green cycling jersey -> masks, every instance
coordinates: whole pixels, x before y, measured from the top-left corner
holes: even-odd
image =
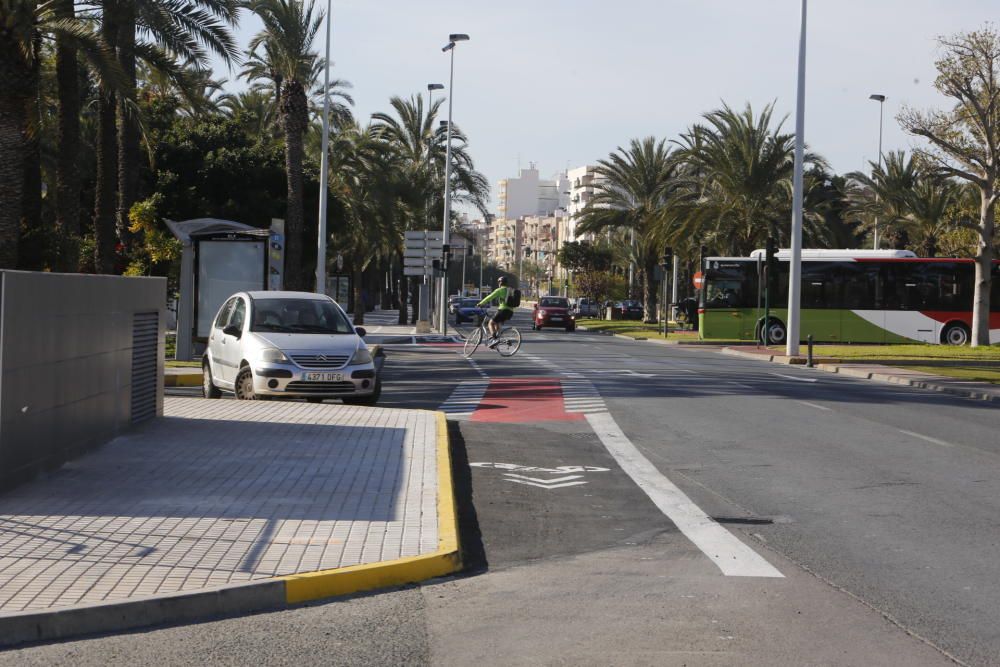
[[[499,303],[498,310],[514,310],[507,303],[508,293],[508,287],[504,286],[499,287],[477,304],[478,306],[482,306],[496,298],[499,298]]]

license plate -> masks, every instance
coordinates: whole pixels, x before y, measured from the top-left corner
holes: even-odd
[[[563,318],[560,316],[553,316],[549,319],[552,321],[562,321]]]
[[[304,381],[321,382],[337,382],[342,381],[342,373],[324,372],[309,372],[304,374]]]

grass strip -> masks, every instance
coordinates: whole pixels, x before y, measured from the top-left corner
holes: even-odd
[[[992,384],[1000,384],[1000,368],[986,368],[974,366],[907,366],[902,368],[909,370],[914,370],[935,375],[955,378],[969,381],[984,382]]]
[[[904,344],[900,345],[814,345],[814,356],[854,361],[877,361],[881,359],[902,360],[955,360],[959,361],[970,360],[1000,361],[1000,345],[974,347],[922,344]],[[769,348],[777,354],[784,354],[785,346],[773,346]],[[802,345],[799,352],[804,356],[806,349]]]

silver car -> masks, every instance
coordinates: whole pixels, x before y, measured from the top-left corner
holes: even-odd
[[[342,398],[344,403],[374,405],[379,398],[381,385],[372,357],[362,338],[366,333],[362,327],[354,327],[339,305],[327,296],[302,292],[255,291],[236,293],[225,302],[214,319],[203,361],[203,393],[206,398],[218,398],[223,390],[231,392],[240,400],[278,397],[305,398],[312,403],[331,398]]]

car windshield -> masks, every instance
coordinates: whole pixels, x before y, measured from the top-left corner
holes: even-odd
[[[564,308],[568,307],[568,303],[566,299],[560,298],[541,298],[539,305],[542,307],[549,307]]]
[[[250,331],[267,332],[335,334],[354,334],[353,327],[338,306],[331,301],[319,299],[266,298],[253,300],[253,317]]]
[[[461,307],[466,308],[473,308],[477,306],[479,300],[475,299],[463,299],[461,303]]]

